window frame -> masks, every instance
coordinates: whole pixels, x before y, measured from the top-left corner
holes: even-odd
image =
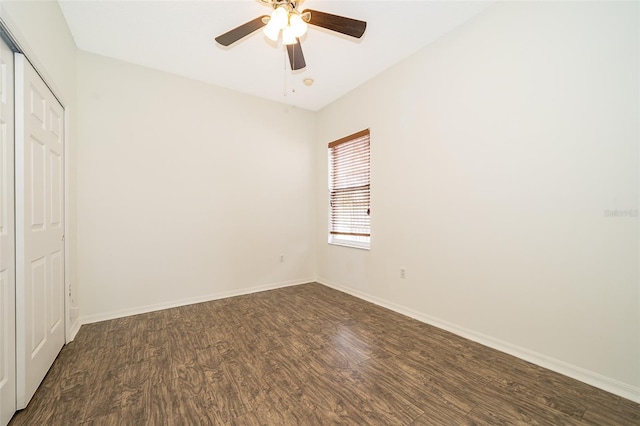
[[[366,129],[329,143],[327,151],[328,159],[328,243],[332,245],[336,245],[368,250],[370,249],[371,239],[370,207],[371,201],[371,188],[370,129]],[[352,188],[358,198],[359,196],[361,202],[366,199],[367,203],[366,224],[368,232],[364,235],[353,235],[361,233],[359,232],[352,234],[348,232],[337,232],[333,220],[334,216],[334,209],[332,205],[332,198],[338,190],[344,193],[348,188]],[[362,182],[356,185],[338,188],[334,187],[334,178],[337,176],[334,170],[335,161],[334,156],[336,152],[335,148],[349,143],[353,143],[355,147],[361,146],[365,146],[366,150],[361,153],[366,156],[366,169],[360,171],[359,176],[354,179],[359,180],[366,179],[366,184],[362,186]],[[361,229],[362,223],[358,224],[351,222],[346,225]],[[352,177],[356,176],[353,171],[347,166],[346,174]],[[354,218],[355,221],[362,220],[363,218],[361,214]],[[363,164],[358,160],[355,161],[362,167]],[[366,187],[363,194],[362,187]],[[344,221],[344,216],[340,217]]]

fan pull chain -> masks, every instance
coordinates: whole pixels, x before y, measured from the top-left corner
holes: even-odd
[[[287,81],[288,69],[288,51],[287,46],[283,44],[283,49],[284,53],[283,60],[283,67],[284,65],[283,72],[284,76],[283,81],[283,95],[285,98],[288,94]],[[292,74],[291,79],[291,93],[296,94],[295,83],[295,79]],[[292,49],[292,54],[291,61],[295,64],[295,49]]]
[[[292,89],[292,93],[295,93],[295,85],[294,87],[295,80],[292,72],[292,78],[291,83]],[[294,48],[292,48],[292,64],[295,64],[296,63],[295,59],[295,55],[296,49]],[[299,39],[297,39],[296,40],[299,44]],[[292,66],[293,69],[293,65]]]
[[[284,75],[283,84],[283,96],[286,97],[287,95],[287,50],[285,45],[283,45],[283,53],[284,51],[283,60],[283,77]]]

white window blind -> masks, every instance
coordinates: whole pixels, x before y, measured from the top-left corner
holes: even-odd
[[[329,164],[330,206],[329,231],[330,235],[354,240],[368,242],[370,235],[370,134],[368,129],[329,143]]]

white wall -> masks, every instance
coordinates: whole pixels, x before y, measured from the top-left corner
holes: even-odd
[[[639,176],[639,13],[638,2],[503,2],[322,110],[318,115],[318,280],[407,313],[636,400],[640,400],[640,309],[638,217],[605,217],[605,210],[638,210]],[[327,245],[326,143],[370,126],[372,149],[372,235],[370,252]],[[399,279],[400,267],[406,268],[406,279]]]
[[[315,176],[315,115],[310,112],[236,93],[202,83],[81,51],[78,62],[79,134],[79,277],[81,281],[81,314],[85,322],[281,285],[313,281],[315,277],[315,195],[311,193]]]
[[[8,1],[2,0],[0,4],[0,15],[11,31],[17,38],[26,55],[38,70],[64,105],[69,115],[68,139],[65,148],[67,152],[67,174],[68,195],[66,216],[68,231],[66,238],[69,249],[66,254],[69,264],[69,273],[67,277],[72,293],[72,306],[76,307],[78,296],[77,261],[77,200],[76,196],[77,170],[77,110],[76,87],[76,59],[77,49],[57,1]],[[72,333],[80,327],[77,309],[71,309],[71,321]]]

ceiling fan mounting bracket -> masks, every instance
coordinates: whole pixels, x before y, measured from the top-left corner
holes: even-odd
[[[296,11],[297,13],[297,6],[303,1],[301,0],[260,0],[262,3],[270,5],[273,9],[275,9],[281,6],[283,6],[289,10],[290,11]]]

